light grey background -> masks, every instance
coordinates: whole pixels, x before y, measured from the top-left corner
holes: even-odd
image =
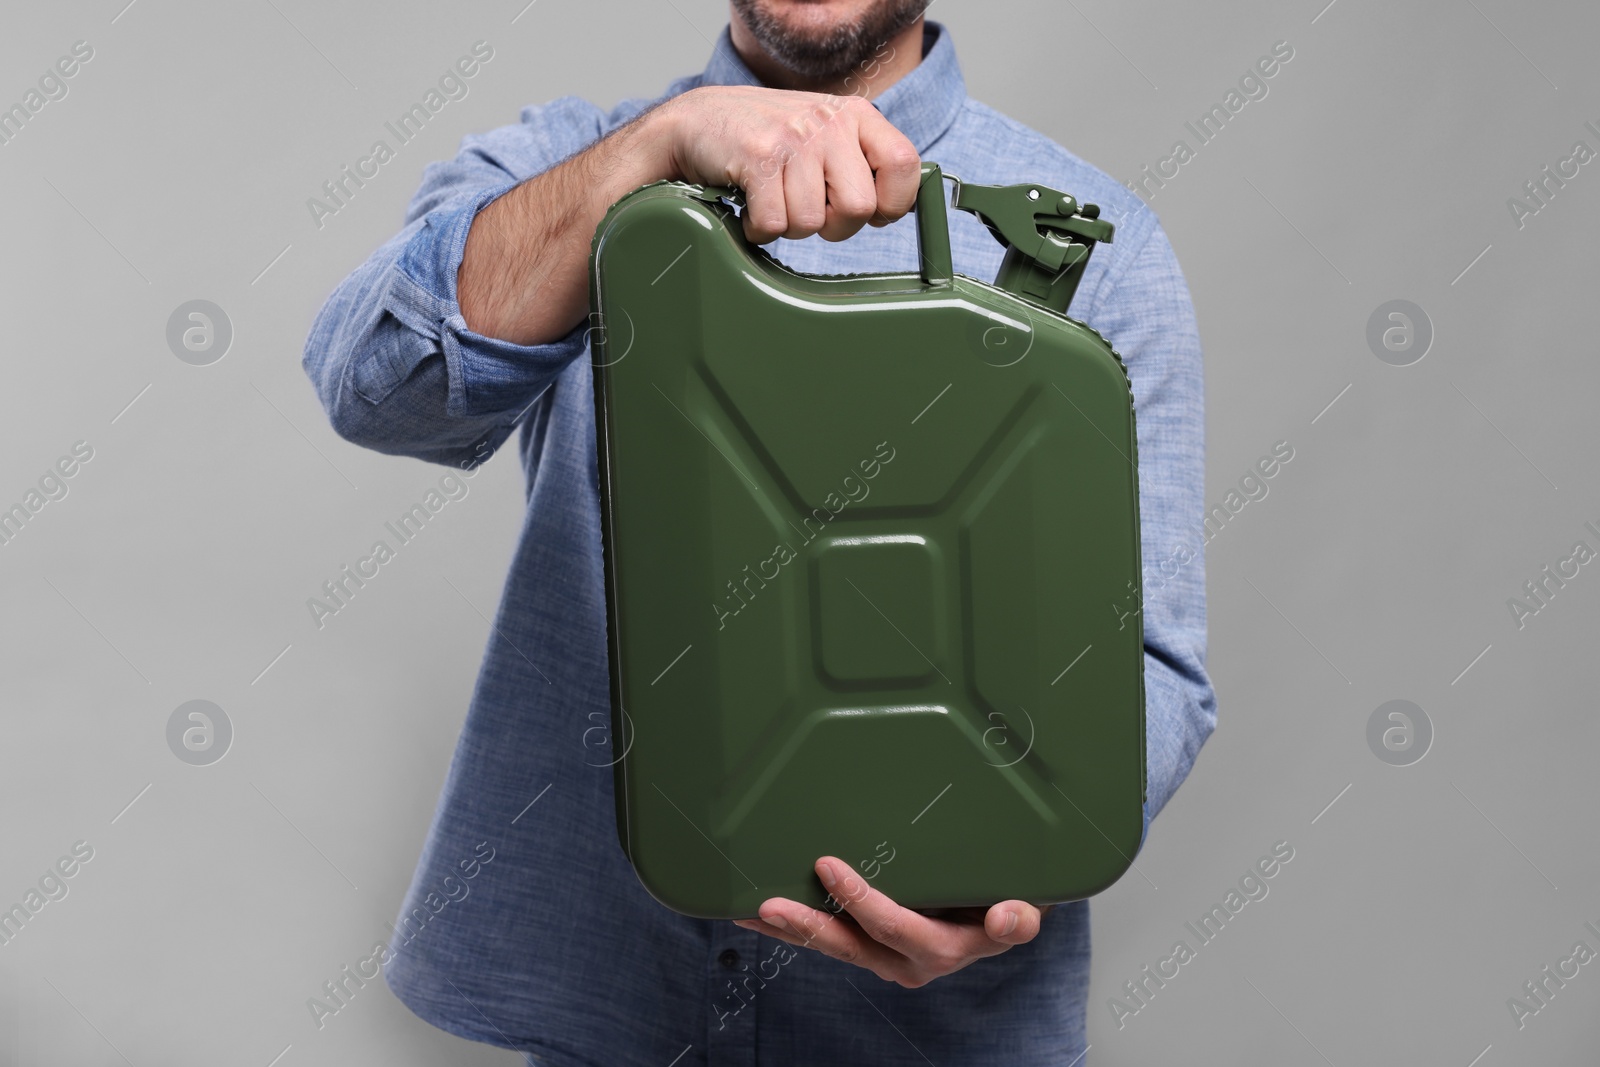
[[[1209,546],[1210,659],[1221,723],[1130,874],[1095,902],[1090,1064],[1561,1064],[1594,1062],[1600,964],[1590,964],[1519,1031],[1505,1002],[1600,923],[1594,761],[1600,569],[1587,567],[1519,631],[1505,602],[1600,522],[1595,421],[1598,161],[1518,229],[1505,202],[1600,123],[1594,6],[1481,0],[1165,3],[941,3],[972,92],[1124,180],[1158,159],[1277,40],[1295,57],[1153,200],[1190,278],[1206,350],[1209,502],[1216,503],[1280,439],[1295,457]],[[726,14],[715,0],[316,4],[308,0],[97,0],[9,7],[0,39],[0,103],[10,104],[80,38],[95,56],[0,154],[6,387],[0,394],[0,505],[9,506],[80,439],[95,455],[0,554],[0,904],[11,905],[78,839],[95,855],[0,955],[0,1064],[509,1064],[516,1058],[432,1031],[374,983],[318,1031],[305,1001],[384,936],[413,867],[474,678],[521,512],[520,470],[503,457],[320,632],[304,603],[443,471],[349,447],[330,431],[298,362],[311,317],[333,285],[395,228],[426,161],[452,155],[461,134],[513,121],[520,105],[574,92],[607,105],[701,68]],[[495,58],[345,209],[316,228],[304,203],[479,38]],[[1106,1000],[1158,958],[1279,840],[1296,851],[1269,889],[1119,1030]],[[1367,748],[1367,717],[1391,698],[1421,705],[1436,732],[1425,760],[1391,767]],[[197,368],[168,351],[167,316],[191,298],[224,307],[235,334],[225,359]],[[1420,304],[1435,329],[1426,358],[1397,368],[1368,350],[1367,317],[1394,298]],[[235,734],[221,762],[194,767],[167,749],[168,716],[195,698],[223,707]]]

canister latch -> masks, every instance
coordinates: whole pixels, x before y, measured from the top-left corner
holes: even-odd
[[[1001,186],[969,184],[957,181],[952,206],[975,214],[1007,249],[994,284],[1032,303],[1065,315],[1096,241],[1111,242],[1115,226],[1100,218],[1097,204],[1079,204],[1072,195],[1034,183]]]

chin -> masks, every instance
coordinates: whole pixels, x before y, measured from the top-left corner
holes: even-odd
[[[916,22],[926,7],[926,0],[731,0],[732,11],[771,59],[794,73],[818,79],[834,79],[844,76],[878,52],[897,33]]]

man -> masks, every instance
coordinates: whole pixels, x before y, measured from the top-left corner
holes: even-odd
[[[1116,242],[1096,250],[1072,311],[1101,331],[1127,360],[1137,405],[1144,560],[1168,562],[1143,591],[1149,765],[1146,825],[1183,779],[1214,724],[1214,697],[1206,674],[1202,555],[1202,367],[1189,295],[1164,232],[1136,196],[1050,141],[968,98],[948,31],[922,18],[923,0],[737,0],[704,73],[675,82],[655,104],[631,99],[608,113],[571,96],[525,110],[520,124],[466,139],[455,161],[429,166],[404,228],[343,282],[315,321],[304,363],[339,434],[366,447],[472,470],[516,432],[528,490],[527,514],[471,707],[385,969],[390,987],[421,1017],[455,1034],[524,1051],[530,1063],[605,1067],[732,1064],[1082,1064],[1089,960],[1087,903],[1041,910],[1018,900],[937,918],[898,908],[837,857],[819,857],[817,874],[847,906],[837,918],[785,899],[766,901],[758,919],[735,924],[683,918],[655,903],[637,881],[615,838],[610,760],[590,744],[610,715],[591,371],[586,351],[587,252],[605,208],[636,187],[665,178],[743,187],[745,232],[796,270],[836,273],[913,267],[912,206],[921,156],[975,183],[1043,182],[1100,205],[1117,224]],[[955,269],[992,279],[1003,250],[974,217],[950,213]]]

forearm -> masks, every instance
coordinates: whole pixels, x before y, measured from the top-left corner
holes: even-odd
[[[496,449],[531,402],[584,349],[582,331],[575,328],[546,345],[521,346],[471,331],[459,310],[456,288],[471,226],[483,209],[514,191],[520,183],[593,145],[603,132],[603,115],[591,105],[572,97],[529,109],[522,123],[467,137],[455,159],[429,165],[408,210],[406,226],[342,281],[320,311],[306,343],[304,365],[336,431],[348,440],[385,453],[407,455],[438,463],[480,462],[485,448]]]
[[[457,280],[457,295],[462,317],[475,333],[522,345],[545,344],[564,336],[584,318],[588,304],[587,265],[592,237],[607,209],[628,192],[659,179],[676,177],[670,144],[673,110],[668,103],[640,116],[584,150],[512,189],[479,212],[471,226]]]
[[[675,96],[606,135],[606,119],[593,106],[568,96],[527,111],[522,124],[467,138],[454,161],[428,165],[405,229],[340,284],[319,315],[306,346],[304,364],[336,430],[349,440],[380,451],[457,463],[498,445],[549,384],[586,349],[587,265],[593,234],[612,203],[639,187],[667,177],[706,184],[740,183],[748,198],[743,227],[752,241],[812,235],[840,241],[868,222],[891,222],[911,209],[919,172],[914,146],[864,100],[738,86],[703,87]],[[826,175],[852,176],[836,189]]]

